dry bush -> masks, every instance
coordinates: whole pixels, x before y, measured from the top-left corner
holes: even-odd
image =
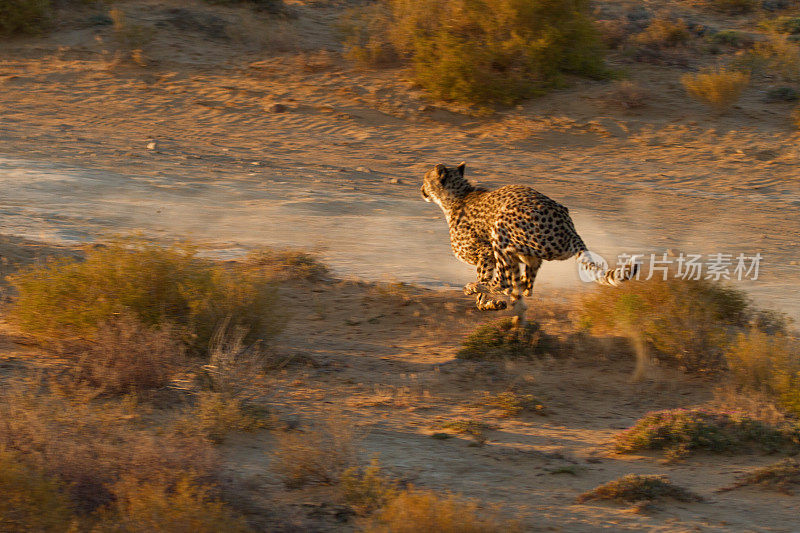
[[[646,106],[651,95],[637,83],[625,80],[615,83],[611,90],[606,94],[605,101],[608,103],[626,109],[638,109]]]
[[[146,390],[162,388],[169,384],[175,371],[183,361],[183,346],[169,330],[156,330],[146,327],[132,316],[123,315],[99,326],[94,342],[84,344],[73,370],[75,379],[79,382],[88,384],[108,394],[140,393]]]
[[[796,415],[800,415],[800,341],[783,334],[769,335],[756,329],[744,333],[740,333],[735,341],[725,353],[733,382],[743,389],[764,393],[775,399],[780,406]]]
[[[728,46],[739,49],[742,48],[748,48],[754,44],[753,38],[747,34],[736,30],[722,30],[711,35],[708,40],[713,44],[719,44]]]
[[[477,503],[451,494],[440,495],[432,491],[411,488],[402,492],[363,524],[363,531],[370,533],[510,533],[522,531],[517,522],[499,519],[496,512],[481,512]]]
[[[100,401],[96,399],[97,391],[85,388],[62,389],[55,383],[46,384],[35,381],[10,383],[0,394],[0,447],[13,453],[20,461],[63,482],[68,488],[74,505],[80,510],[90,511],[107,504],[114,499],[113,485],[125,476],[156,482],[173,483],[188,471],[206,475],[214,469],[215,458],[211,446],[204,440],[193,436],[180,434],[160,427],[158,433],[143,427],[130,399]]]
[[[726,369],[724,353],[731,340],[731,329],[746,326],[752,314],[746,295],[742,292],[711,281],[701,280],[687,280],[671,277],[666,280],[656,279],[632,282],[615,288],[599,288],[581,300],[577,314],[579,326],[601,334],[617,334],[630,338],[637,348],[647,348],[660,362],[692,372],[718,372]]]
[[[50,22],[51,10],[50,0],[3,0],[0,3],[0,36],[6,36],[14,34],[33,34],[41,32]]]
[[[750,81],[750,75],[746,72],[731,70],[721,67],[694,74],[686,74],[681,79],[683,86],[692,97],[706,104],[719,112],[724,112],[736,103]]]
[[[796,42],[790,40],[788,36],[781,34],[770,34],[766,40],[757,42],[749,52],[740,56],[737,60],[737,65],[754,72],[774,76],[776,72],[785,80],[791,82],[800,81],[800,45]]]
[[[631,37],[630,42],[637,45],[655,48],[666,48],[679,46],[688,42],[691,36],[685,22],[681,19],[664,18],[654,18],[644,31]]]
[[[665,450],[669,458],[677,459],[699,450],[718,453],[723,452],[747,452],[753,449],[759,449],[770,452],[786,449],[796,450],[800,442],[800,425],[793,423],[770,424],[738,412],[727,412],[702,409],[676,409],[652,412],[640,419],[630,428],[614,436],[615,447],[618,452],[625,453],[641,450]]]
[[[456,355],[457,359],[474,360],[484,360],[530,358],[552,353],[558,349],[557,339],[543,332],[539,324],[532,321],[521,327],[516,327],[510,319],[506,318],[480,326],[464,340],[463,346]]]
[[[314,427],[305,431],[292,431],[279,434],[272,460],[272,469],[280,475],[286,485],[291,488],[298,488],[312,483],[331,484],[338,482],[346,470],[358,465],[357,444],[360,438],[351,422],[339,416],[332,416],[318,422]]]
[[[16,459],[13,454],[0,450],[0,531],[28,531],[60,533],[66,531],[71,531],[77,518],[71,510],[69,498],[61,483]]]
[[[348,505],[359,515],[365,516],[388,504],[391,500],[399,495],[399,483],[395,480],[384,475],[377,459],[373,459],[367,467],[363,468],[351,467],[343,472],[340,479],[340,489],[343,500]]]
[[[411,63],[416,82],[437,98],[484,105],[495,103],[507,104],[539,93],[545,88],[560,82],[565,72],[595,77],[606,77],[608,72],[603,63],[601,45],[597,32],[589,16],[589,3],[585,0],[538,0],[527,2],[512,0],[445,1],[441,0],[385,0],[380,7],[370,6],[364,23],[353,25],[347,40],[352,54],[370,59],[385,57],[395,54]],[[381,22],[375,23],[368,19],[377,13]]]
[[[214,533],[221,532],[242,533],[251,531],[244,519],[227,508],[224,503],[212,495],[212,488],[202,483],[188,475],[184,475],[171,484],[155,481],[124,478],[114,486],[115,501],[98,514],[99,518],[93,530],[114,533],[135,533],[153,531],[168,533]]]
[[[314,255],[306,252],[294,250],[283,250],[263,249],[252,252],[242,261],[237,264],[237,268],[246,273],[255,272],[266,276],[270,279],[276,281],[300,281],[317,282],[330,280],[330,270]]]
[[[628,503],[669,499],[685,502],[701,501],[702,498],[688,490],[673,484],[666,476],[629,474],[618,479],[608,482],[580,495],[577,499],[578,503],[582,503],[594,500],[608,500]]]
[[[511,417],[516,416],[524,412],[528,412],[540,414],[545,414],[545,408],[543,402],[538,398],[531,394],[522,394],[512,391],[505,391],[497,394],[485,394],[475,405],[498,411],[502,417]]]
[[[199,393],[197,404],[194,408],[187,410],[178,421],[177,429],[183,433],[190,435],[199,435],[215,443],[222,443],[228,434],[236,432],[246,432],[269,426],[269,422],[264,413],[254,408],[248,408],[240,398],[226,393],[206,392]]]
[[[284,317],[278,309],[277,294],[267,272],[251,266],[246,268],[238,264],[227,267],[197,258],[194,249],[187,247],[164,248],[141,241],[126,242],[122,241],[87,250],[83,261],[68,258],[55,260],[23,269],[8,278],[18,295],[10,310],[10,318],[25,332],[43,340],[94,339],[101,324],[120,314],[130,314],[149,327],[173,327],[193,354],[206,354],[212,336],[219,324],[227,320],[231,327],[240,327],[248,332],[247,340],[270,339],[283,327]]]
[[[693,0],[693,3],[711,10],[720,12],[731,15],[738,15],[750,13],[756,9],[759,5],[759,0]]]
[[[627,42],[629,35],[628,24],[626,20],[620,19],[612,19],[610,20],[597,20],[595,24],[598,30],[599,37],[605,46],[611,50],[619,48]]]
[[[348,9],[340,20],[338,27],[343,36],[346,57],[351,60],[363,66],[378,67],[396,64],[400,59],[400,55],[392,42],[390,32],[393,21],[391,8],[389,2],[376,2],[366,6]]]
[[[757,469],[745,475],[739,477],[733,485],[719,490],[718,492],[724,492],[747,486],[757,486],[781,492],[790,495],[794,494],[793,487],[800,485],[800,462],[796,459],[792,458],[788,458],[771,465]]]

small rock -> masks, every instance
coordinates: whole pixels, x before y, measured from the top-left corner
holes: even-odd
[[[448,439],[452,437],[449,433],[438,432],[433,434],[430,436],[434,439],[440,440],[444,440]]]
[[[394,184],[401,184],[403,183],[401,179],[397,178],[391,178],[389,181],[389,183]]]
[[[421,112],[425,113],[434,111],[436,108],[431,105],[428,104],[418,107],[418,111]]]
[[[360,166],[356,168],[357,173],[358,172],[367,173],[372,173],[372,170],[366,167]]]
[[[279,103],[275,103],[268,107],[268,111],[275,113],[282,113],[288,111],[288,107],[284,104]]]
[[[151,141],[146,145],[147,150],[151,150],[156,151],[158,147],[157,143],[155,141]]]

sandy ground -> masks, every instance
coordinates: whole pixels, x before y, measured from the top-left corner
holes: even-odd
[[[343,9],[339,2],[291,3],[296,17],[284,18],[192,2],[138,0],[119,3],[131,24],[159,29],[145,47],[148,67],[114,59],[121,53],[110,28],[86,23],[91,12],[71,12],[53,35],[0,42],[0,229],[3,270],[78,243],[135,231],[166,240],[192,238],[224,256],[267,245],[315,249],[339,276],[452,287],[471,280],[472,271],[452,258],[441,213],[418,197],[422,173],[433,164],[467,162],[469,176],[490,188],[514,182],[531,185],[568,206],[585,241],[610,260],[623,252],[763,253],[761,279],[744,285],[762,304],[799,317],[800,181],[797,177],[800,149],[789,119],[791,104],[763,102],[768,81],[754,85],[728,115],[714,116],[684,95],[676,67],[636,65],[629,75],[649,91],[648,106],[636,111],[619,109],[607,97],[609,84],[575,80],[573,87],[489,116],[472,116],[459,108],[429,101],[396,70],[360,72],[341,59],[332,23]],[[289,415],[312,419],[323,405],[337,406],[370,430],[363,446],[401,476],[427,487],[453,490],[519,514],[533,531],[796,531],[796,498],[751,490],[714,494],[737,473],[775,460],[758,456],[702,457],[667,466],[654,457],[610,456],[603,446],[614,433],[651,409],[693,405],[711,398],[711,385],[666,372],[635,386],[628,383],[633,362],[625,354],[591,355],[485,370],[450,362],[462,338],[486,317],[471,311],[470,300],[455,293],[411,289],[410,296],[350,281],[318,286],[287,288],[295,316],[280,349],[328,361],[322,368],[293,370],[269,386]],[[574,496],[598,484],[631,472],[664,474],[707,497],[706,503],[669,505],[649,516],[611,505],[575,505]],[[268,432],[229,443],[230,476],[275,498],[287,498],[266,467]],[[471,405],[477,392],[503,390],[511,384],[544,396],[549,415],[504,420]],[[485,447],[470,447],[466,439],[434,440],[428,437],[439,420],[473,416],[497,425]],[[536,285],[544,290],[581,288],[571,263],[546,265]],[[187,27],[176,22],[174,9],[186,9],[205,22]],[[544,321],[554,312],[533,301],[531,313]],[[576,475],[549,473],[563,466],[576,466]],[[299,506],[304,494],[293,494],[285,504]],[[342,526],[322,520],[313,527],[335,529]]]

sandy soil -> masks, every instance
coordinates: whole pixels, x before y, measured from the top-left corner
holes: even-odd
[[[631,77],[649,91],[648,106],[631,112],[612,105],[606,83],[575,80],[573,87],[489,116],[474,116],[457,107],[429,101],[396,70],[360,72],[342,60],[332,24],[343,8],[340,2],[288,2],[296,17],[281,17],[178,1],[133,0],[120,3],[131,25],[158,29],[144,47],[147,67],[128,62],[110,27],[89,24],[90,10],[69,13],[53,35],[0,42],[0,228],[3,271],[85,241],[135,231],[166,240],[192,238],[224,256],[267,245],[315,249],[341,276],[451,287],[471,280],[472,271],[452,258],[441,213],[418,197],[422,173],[433,164],[467,162],[469,175],[490,188],[514,182],[531,185],[568,206],[585,241],[609,259],[623,252],[763,253],[762,278],[745,286],[764,305],[799,316],[800,181],[796,173],[800,151],[789,117],[791,104],[763,102],[769,80],[756,83],[730,113],[715,117],[683,94],[678,67],[627,65]],[[517,513],[532,530],[795,531],[796,498],[750,490],[714,494],[742,471],[775,460],[758,456],[702,457],[667,466],[654,457],[608,455],[603,443],[648,410],[693,405],[711,399],[711,385],[665,371],[638,385],[629,384],[633,361],[623,352],[598,358],[596,353],[507,367],[451,363],[462,337],[487,318],[471,310],[471,301],[455,292],[381,288],[351,280],[320,285],[286,287],[295,318],[281,341],[281,351],[307,354],[325,363],[321,368],[291,369],[268,386],[286,414],[306,422],[319,415],[320,406],[334,406],[370,429],[363,445],[398,475],[427,487],[456,491]],[[652,514],[639,514],[615,505],[574,504],[576,494],[630,472],[663,474],[708,498],[705,503],[668,505]],[[241,437],[227,445],[231,479],[308,514],[302,504],[319,496],[301,491],[287,496],[267,468],[268,433]],[[544,397],[549,415],[504,419],[471,405],[477,393],[502,391],[512,385]],[[433,440],[429,436],[439,422],[458,417],[478,418],[496,426],[483,447],[470,447],[468,439]],[[570,263],[543,268],[539,283],[546,302],[559,301],[549,290],[581,288]],[[561,311],[532,303],[533,318],[552,322]],[[186,27],[174,9],[186,9],[202,22]],[[313,523],[320,531],[345,527],[324,516]],[[561,466],[575,466],[575,475],[550,473]]]

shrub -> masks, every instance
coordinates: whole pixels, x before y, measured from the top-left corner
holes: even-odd
[[[266,275],[270,279],[278,281],[302,281],[317,282],[329,279],[330,272],[327,266],[322,263],[313,255],[302,251],[262,249],[251,253],[236,266],[245,272],[255,272]]]
[[[684,502],[701,501],[700,497],[684,488],[674,485],[666,476],[629,474],[618,479],[608,482],[580,495],[577,499],[578,503],[594,500],[610,500],[620,502],[637,502],[659,500],[668,498]]]
[[[765,21],[760,24],[761,28],[769,32],[773,32],[793,35],[800,34],[800,17],[796,16],[780,16],[773,19]]]
[[[686,25],[682,19],[658,18],[654,18],[644,31],[632,37],[631,42],[635,44],[657,48],[670,47],[674,47],[686,43],[690,38],[690,34]]]
[[[480,513],[477,503],[449,494],[443,496],[434,492],[412,488],[401,493],[380,510],[364,525],[363,530],[368,533],[513,533],[521,530],[518,524],[512,521],[502,520],[494,516]]]
[[[502,416],[507,417],[515,416],[525,411],[544,414],[544,405],[539,399],[530,394],[519,394],[513,391],[506,391],[495,395],[487,394],[476,405],[490,408],[499,411]]]
[[[393,64],[399,61],[399,54],[391,39],[390,29],[394,23],[390,3],[379,1],[360,8],[352,8],[347,10],[339,22],[339,29],[343,36],[346,58],[365,66],[376,67]]]
[[[94,342],[87,343],[81,349],[81,354],[74,367],[75,379],[101,389],[104,393],[113,394],[136,393],[151,389],[162,388],[169,383],[177,366],[182,360],[183,347],[168,330],[155,330],[144,326],[136,319],[130,316],[123,315],[99,326]]]
[[[387,23],[370,25],[349,37],[352,54],[374,56],[376,50],[385,56],[383,42],[389,41],[397,55],[411,61],[416,81],[436,98],[482,104],[500,103],[507,104],[537,94],[544,88],[559,82],[564,72],[597,77],[608,75],[602,61],[601,47],[596,30],[588,15],[589,3],[585,0],[539,0],[524,2],[516,0],[386,0]]]
[[[747,34],[734,30],[722,30],[713,34],[709,37],[709,41],[714,44],[719,44],[729,46],[735,48],[745,48],[753,45],[753,39]]]
[[[769,102],[793,102],[800,99],[800,93],[792,87],[782,86],[784,87],[777,87],[767,90],[765,99]]]
[[[615,83],[606,96],[607,102],[616,105],[625,109],[636,109],[645,107],[650,95],[646,90],[636,83],[627,80]]]
[[[224,393],[208,392],[200,392],[196,407],[186,413],[179,423],[178,429],[188,434],[198,434],[216,443],[221,443],[229,433],[251,431],[267,426],[267,420],[253,410],[246,407],[239,398]]]
[[[398,482],[384,475],[377,460],[373,459],[368,467],[361,469],[352,467],[344,471],[340,480],[340,485],[344,501],[359,515],[365,516],[386,505],[399,494]]]
[[[537,323],[531,322],[521,327],[516,327],[510,318],[497,321],[480,326],[464,340],[462,349],[455,356],[460,359],[475,359],[488,360],[510,358],[531,358],[551,352],[557,347],[554,338],[544,333]]]
[[[157,434],[143,427],[129,399],[97,401],[95,391],[84,388],[61,389],[55,384],[13,382],[0,393],[0,448],[14,453],[16,458],[33,468],[59,480],[68,488],[73,504],[81,511],[91,511],[107,504],[114,499],[113,486],[124,476],[133,476],[137,479],[172,483],[187,472],[209,473],[214,465],[213,451],[205,441],[192,436],[179,434],[162,427]]]
[[[755,9],[759,4],[758,0],[694,0],[699,4],[709,9],[732,15],[744,14],[749,13]]]
[[[777,73],[786,81],[793,82],[800,80],[800,47],[796,42],[792,42],[786,35],[772,34],[766,40],[757,42],[749,53],[742,57],[739,61],[745,68],[749,68],[757,72],[764,72],[770,75]]]
[[[472,419],[458,419],[452,421],[446,422],[440,425],[440,429],[448,429],[460,434],[468,435],[474,439],[476,443],[483,445],[488,439],[486,432],[492,429],[490,425],[481,421]]]
[[[652,412],[637,421],[635,425],[615,436],[614,440],[616,451],[624,453],[642,450],[667,450],[669,457],[678,458],[697,450],[713,452],[732,452],[758,448],[773,452],[785,447],[796,447],[800,442],[800,426],[788,424],[779,426],[766,423],[736,412],[719,412],[700,409],[678,409]]]
[[[750,81],[750,75],[745,72],[728,70],[721,67],[696,74],[686,74],[681,79],[682,83],[689,94],[694,98],[710,106],[718,112],[723,112],[730,108],[739,98]]]
[[[43,30],[49,21],[50,11],[50,0],[3,0],[0,4],[0,36],[6,36],[19,33],[37,33]]]
[[[706,280],[687,280],[671,277],[666,280],[656,279],[630,283],[614,288],[601,288],[583,299],[579,306],[578,319],[582,326],[598,333],[615,333],[630,337],[637,345],[646,344],[661,362],[693,372],[713,372],[725,369],[724,352],[731,340],[730,327],[747,325],[750,313],[748,300],[743,292]]]
[[[95,530],[107,532],[132,533],[147,531],[157,531],[167,533],[183,533],[187,532],[214,533],[221,531],[239,533],[250,531],[244,519],[231,511],[219,499],[212,497],[210,488],[185,474],[172,485],[156,481],[144,481],[124,479],[114,486],[115,502],[101,512]]]
[[[735,341],[726,352],[726,358],[731,371],[732,378],[737,385],[743,388],[764,393],[776,399],[781,406],[796,415],[800,415],[800,342],[782,334],[770,335],[755,329],[745,333],[740,333]]]
[[[15,531],[60,532],[71,530],[75,517],[70,508],[70,502],[60,483],[37,470],[19,461],[10,452],[0,451],[0,515],[0,531]]]
[[[757,485],[761,487],[779,491],[788,494],[793,494],[793,487],[800,484],[800,462],[792,458],[788,458],[774,464],[761,468],[757,469],[750,473],[740,477],[732,486],[721,489],[720,492],[727,491],[746,486]]]
[[[288,488],[298,488],[311,483],[330,484],[338,482],[345,471],[358,464],[356,445],[358,438],[351,423],[337,416],[319,421],[316,427],[304,432],[287,432],[279,435],[271,466],[282,478]]]
[[[94,340],[100,325],[120,314],[130,314],[149,327],[172,326],[193,353],[206,353],[213,333],[224,320],[247,331],[249,341],[272,338],[284,324],[277,307],[277,295],[266,274],[254,268],[245,269],[237,264],[227,267],[198,259],[191,248],[164,248],[137,241],[127,246],[119,242],[87,250],[84,262],[68,258],[26,268],[8,278],[19,294],[10,311],[10,316],[25,332],[45,340],[56,340],[73,337]]]

